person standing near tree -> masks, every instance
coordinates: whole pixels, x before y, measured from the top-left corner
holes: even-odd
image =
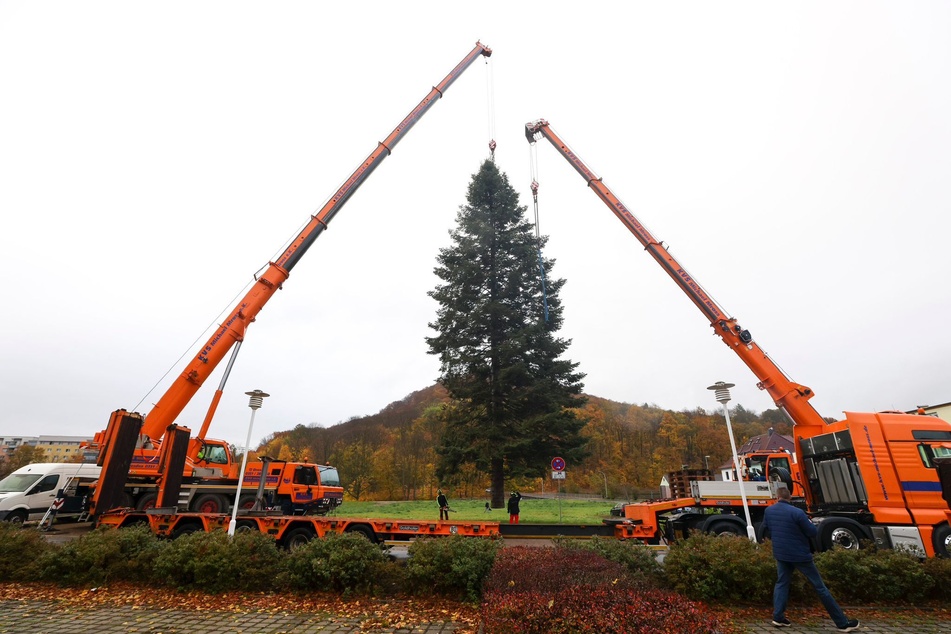
[[[437,497],[436,499],[440,514],[440,521],[444,520],[449,521],[449,505],[448,500],[445,494],[444,494],[440,488],[437,492]]]
[[[509,524],[519,524],[519,513],[520,511],[519,504],[522,497],[520,493],[513,490],[507,503],[507,509],[510,515]]]
[[[774,587],[772,624],[776,627],[788,627],[792,624],[785,616],[792,574],[797,569],[804,574],[816,591],[822,603],[840,632],[851,632],[859,627],[858,620],[848,618],[823,582],[814,562],[810,540],[816,537],[818,530],[804,512],[790,503],[791,495],[788,489],[780,487],[777,491],[778,502],[765,510],[762,526],[764,533],[768,530],[777,567],[777,580]]]

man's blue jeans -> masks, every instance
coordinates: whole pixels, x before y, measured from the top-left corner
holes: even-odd
[[[777,560],[777,580],[775,585],[773,598],[774,606],[773,619],[779,621],[785,618],[785,613],[788,601],[790,584],[793,572],[797,569],[804,574],[816,591],[827,612],[837,627],[846,627],[848,619],[823,582],[819,572],[812,560],[801,562],[787,562]]]

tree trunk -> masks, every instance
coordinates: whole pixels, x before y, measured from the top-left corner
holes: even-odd
[[[491,485],[492,489],[491,508],[503,508],[505,504],[504,475],[504,462],[502,458],[493,458],[491,461]]]

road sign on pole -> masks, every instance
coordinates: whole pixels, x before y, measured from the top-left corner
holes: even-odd
[[[566,464],[564,459],[560,457],[556,457],[552,459],[551,466],[554,471],[564,471]]]

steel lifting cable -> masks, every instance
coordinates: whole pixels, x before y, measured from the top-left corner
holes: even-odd
[[[538,258],[543,304],[544,322],[549,322],[549,311],[547,297],[546,279],[543,256],[542,255],[542,242],[541,238],[539,216],[538,193],[539,184],[538,179],[537,158],[536,143],[529,144],[530,158],[531,187],[533,199],[536,243]]]
[[[494,162],[494,155],[497,144],[495,140],[495,118],[494,79],[493,66],[490,62],[490,58],[485,57],[486,73],[487,122],[488,130],[490,155],[490,159]]]

